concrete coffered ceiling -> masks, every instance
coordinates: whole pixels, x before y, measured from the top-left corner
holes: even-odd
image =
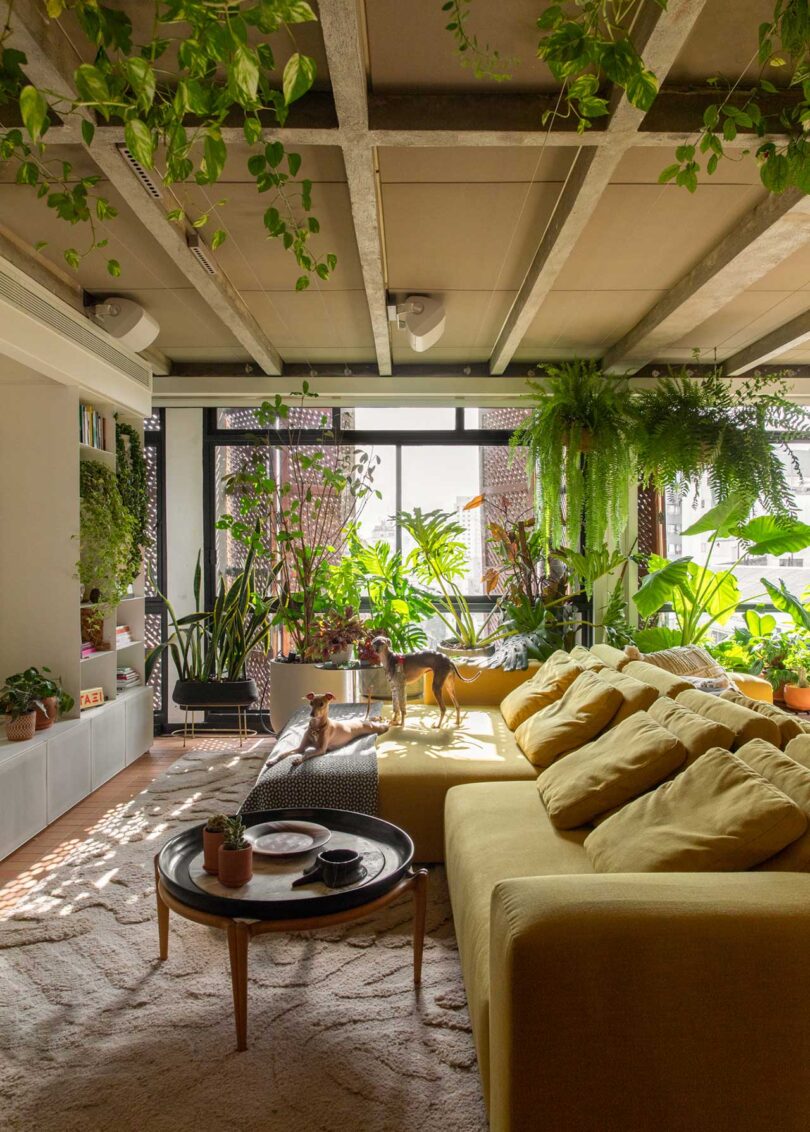
[[[541,115],[558,93],[549,71],[535,58],[535,21],[546,0],[474,0],[470,13],[478,36],[515,60],[511,82],[479,80],[459,62],[438,0],[320,0],[320,24],[295,29],[300,48],[318,60],[318,81],[277,134],[303,157],[301,176],[311,178],[320,253],[336,252],[339,264],[331,279],[296,293],[296,264],[277,242],[265,239],[261,218],[266,204],[246,170],[247,151],[237,122],[226,131],[233,142],[223,180],[218,186],[164,185],[161,201],[151,200],[117,150],[121,128],[100,124],[91,149],[83,147],[77,123],[52,128],[54,155],[71,162],[76,176],[99,172],[120,215],[106,226],[110,252],[123,266],[113,287],[101,255],[86,259],[73,279],[63,265],[66,229],[8,169],[0,171],[0,254],[28,255],[31,269],[80,306],[82,293],[126,295],[140,302],[161,324],[156,354],[164,370],[188,379],[208,373],[294,373],[302,366],[324,373],[360,368],[368,374],[463,372],[513,374],[545,360],[577,356],[600,357],[615,372],[638,372],[650,365],[691,359],[694,349],[741,374],[764,362],[810,365],[810,207],[798,192],[771,197],[762,189],[754,160],[740,150],[693,194],[657,181],[678,143],[692,138],[710,94],[706,81],[718,72],[733,80],[750,71],[759,25],[772,11],[772,0],[737,0],[731,21],[727,0],[670,0],[666,13],[649,3],[633,32],[646,60],[662,81],[662,91],[648,115],[636,111],[619,92],[610,92],[611,116],[581,136],[567,120],[544,130]],[[43,0],[14,0],[15,44],[28,54],[28,75],[38,85],[66,89],[80,60],[81,35],[46,19]],[[386,318],[386,302],[412,292],[436,294],[446,303],[447,329],[436,347],[417,355]],[[207,275],[187,250],[184,232],[165,215],[179,204],[191,218],[214,208],[209,228],[224,227],[229,237],[211,257],[217,274]],[[117,0],[139,21],[144,5]],[[282,61],[292,46],[280,40],[273,46]],[[37,240],[49,241],[40,254],[31,249]]]

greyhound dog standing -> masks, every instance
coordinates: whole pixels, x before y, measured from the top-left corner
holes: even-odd
[[[442,726],[447,709],[444,697],[446,691],[456,711],[456,726],[460,726],[460,707],[455,694],[454,681],[456,677],[467,683],[472,683],[478,676],[469,679],[461,675],[452,660],[444,654],[433,650],[426,650],[405,654],[393,653],[390,639],[379,635],[371,643],[379,657],[392,690],[393,706],[392,725],[404,726],[407,702],[406,685],[419,679],[425,672],[432,671],[432,691],[438,705],[440,714],[439,721],[434,725],[437,729]]]

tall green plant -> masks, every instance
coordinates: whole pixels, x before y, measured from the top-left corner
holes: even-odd
[[[80,556],[77,575],[86,594],[95,589],[99,591],[100,605],[115,605],[123,595],[134,576],[132,572],[132,550],[135,521],[123,502],[115,474],[109,467],[95,460],[88,460],[80,462]]]
[[[732,496],[713,508],[683,533],[685,537],[698,534],[708,534],[708,551],[702,565],[688,555],[671,561],[655,556],[650,557],[650,570],[633,599],[642,618],[650,618],[671,603],[678,627],[677,631],[654,629],[655,636],[640,633],[635,636],[639,647],[648,651],[668,645],[689,645],[703,642],[713,625],[726,623],[738,608],[741,597],[734,571],[745,557],[794,553],[810,546],[810,526],[791,518],[767,515],[750,518],[750,501],[747,497]],[[739,553],[733,564],[718,570],[711,569],[712,558],[719,539],[737,540]]]
[[[543,383],[529,382],[535,406],[510,439],[511,446],[528,448],[536,479],[536,498],[539,527],[547,549],[564,544],[577,547],[584,529],[584,549],[603,547],[609,529],[617,539],[628,522],[628,487],[636,474],[627,407],[629,395],[627,379],[605,375],[595,361],[578,360],[544,366],[550,380]]]
[[[116,477],[122,501],[132,518],[133,526],[129,563],[129,571],[133,580],[139,575],[143,567],[143,552],[150,542],[148,531],[148,492],[146,463],[139,433],[132,425],[116,420]]]
[[[149,653],[146,660],[146,680],[165,651],[170,651],[180,681],[232,681],[245,679],[247,661],[254,648],[269,652],[273,601],[256,591],[255,550],[249,550],[243,570],[227,586],[221,576],[212,610],[202,609],[202,581],[201,556],[198,552],[193,583],[195,611],[178,618],[171,602],[161,594],[168,613],[171,630],[169,637]]]

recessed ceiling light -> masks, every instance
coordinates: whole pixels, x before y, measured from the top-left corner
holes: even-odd
[[[132,170],[144,188],[150,196],[157,200],[161,199],[162,194],[158,184],[150,175],[144,167],[134,156],[128,147],[122,143],[117,143],[116,147],[123,159]]]

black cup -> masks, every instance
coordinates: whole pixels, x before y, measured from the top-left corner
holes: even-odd
[[[318,856],[317,861],[320,866],[321,877],[325,885],[330,888],[339,887],[351,882],[360,870],[362,857],[360,853],[349,849],[334,849],[321,852]]]

